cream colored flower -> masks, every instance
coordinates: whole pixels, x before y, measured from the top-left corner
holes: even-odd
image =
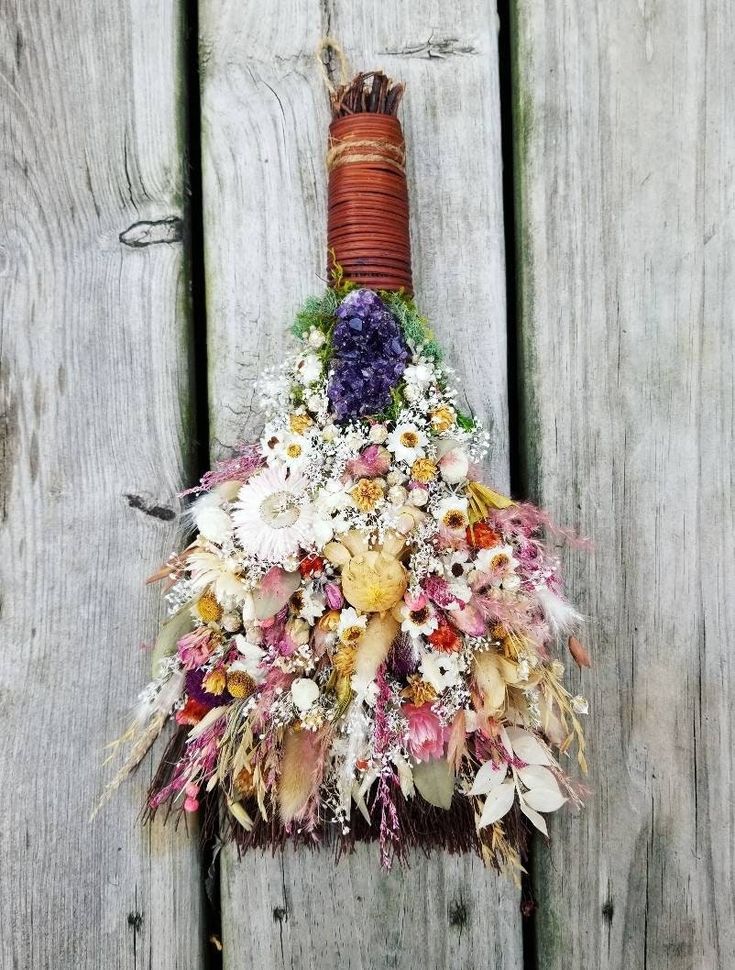
[[[371,511],[384,501],[384,487],[380,480],[376,479],[361,478],[351,490],[350,495],[355,506],[362,512],[366,513]]]
[[[437,475],[437,465],[432,459],[424,457],[416,460],[411,467],[411,478],[415,481],[422,483],[427,483],[433,481]]]
[[[313,512],[311,504],[304,493],[308,482],[302,477],[287,474],[285,468],[269,467],[250,478],[240,491],[233,515],[237,536],[246,553],[259,556],[267,562],[282,562],[290,556],[297,554],[300,548],[309,548],[313,537]]]
[[[192,583],[192,591],[196,593],[211,587],[218,599],[224,601],[228,596],[238,601],[243,601],[247,595],[247,590],[240,577],[241,565],[235,557],[227,557],[203,550],[195,550],[188,555],[187,563]]]
[[[382,444],[388,436],[387,428],[382,424],[373,424],[370,429],[368,435],[370,443],[378,444]]]
[[[304,713],[312,707],[319,697],[320,692],[317,683],[309,678],[302,678],[294,679],[291,685],[291,697],[294,704],[301,713]]]
[[[229,515],[223,508],[206,506],[196,513],[195,518],[196,527],[202,536],[213,543],[220,545],[232,534],[233,524]]]
[[[348,602],[363,612],[384,612],[393,608],[402,598],[408,584],[408,575],[406,570],[396,558],[386,553],[371,550],[349,559],[342,571],[342,591]]]

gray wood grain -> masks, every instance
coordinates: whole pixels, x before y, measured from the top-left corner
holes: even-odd
[[[408,142],[415,280],[418,299],[447,348],[471,407],[487,421],[493,433],[491,464],[497,486],[507,488],[508,468],[505,308],[496,22],[491,5],[464,0],[453,7],[435,2],[389,5],[367,2],[321,3],[316,0],[287,0],[274,9],[222,0],[203,0],[200,10],[202,81],[203,171],[211,429],[215,455],[259,428],[255,379],[287,349],[287,329],[304,297],[324,287],[327,98],[313,55],[321,35],[332,34],[342,42],[355,70],[381,67],[409,84],[403,117]],[[382,876],[374,848],[365,847],[335,871],[329,854],[252,855],[238,862],[233,852],[224,854],[222,892],[224,963],[227,970],[248,966],[305,968],[464,967],[518,968],[522,962],[518,897],[515,889],[471,860],[415,857],[410,871]]]
[[[182,29],[178,4],[130,0],[114,4],[67,4],[31,1],[5,5],[0,30],[0,290],[2,373],[0,385],[0,568],[2,591],[0,683],[2,810],[0,815],[1,911],[0,964],[9,970],[201,967],[200,885],[196,845],[181,831],[142,828],[137,819],[151,768],[149,763],[92,824],[88,817],[110,771],[102,771],[103,746],[124,727],[135,690],[147,680],[149,660],[139,644],[153,635],[163,606],[157,591],[143,589],[143,579],[177,542],[173,512],[191,434],[189,388],[187,274],[180,238],[182,211]]]
[[[570,555],[570,590],[591,618],[587,633],[595,667],[580,680],[592,703],[589,736],[593,792],[585,815],[553,822],[551,851],[540,851],[536,871],[540,905],[537,930],[539,968],[620,970],[707,970],[735,965],[735,914],[733,910],[733,633],[735,629],[732,473],[734,238],[733,9],[727,5],[695,4],[524,2],[515,5],[516,150],[522,283],[521,317],[527,475],[541,501],[595,539],[594,556]]]

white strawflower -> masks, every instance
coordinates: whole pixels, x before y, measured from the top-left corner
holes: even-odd
[[[308,480],[300,475],[289,475],[284,467],[269,467],[250,478],[241,489],[232,515],[238,540],[246,553],[259,557],[267,562],[280,563],[297,554],[300,548],[308,548],[312,544],[313,530],[313,508],[305,492]]]

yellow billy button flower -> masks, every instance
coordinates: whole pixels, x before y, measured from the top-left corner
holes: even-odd
[[[445,405],[442,405],[430,412],[430,418],[432,430],[438,434],[441,434],[447,431],[454,425],[456,418],[455,412],[449,407]]]
[[[432,481],[436,478],[437,472],[437,466],[435,462],[428,458],[419,458],[411,465],[411,478],[414,480],[424,484]]]
[[[215,623],[219,621],[222,616],[223,611],[221,606],[214,595],[211,591],[206,591],[197,602],[195,606],[195,610],[200,619],[206,623]]]
[[[301,435],[313,424],[312,420],[307,414],[299,413],[294,413],[289,416],[289,426],[291,431],[296,434]]]
[[[375,479],[361,478],[350,492],[353,502],[358,509],[363,512],[370,512],[379,504],[384,500],[384,488],[381,482]]]
[[[237,669],[228,671],[227,678],[227,688],[229,692],[234,698],[241,699],[247,698],[254,692],[256,685],[252,677],[243,670]]]

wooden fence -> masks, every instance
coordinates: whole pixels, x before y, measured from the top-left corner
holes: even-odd
[[[0,23],[0,350],[1,680],[0,951],[2,970],[168,968],[441,968],[575,970],[712,970],[735,966],[733,791],[733,323],[735,288],[735,9],[693,0],[516,0],[497,9],[491,0],[271,0],[158,0],[5,2]],[[535,845],[531,880],[538,909],[524,920],[518,891],[469,859],[416,857],[409,871],[381,875],[374,852],[360,851],[335,870],[327,854],[237,857],[226,849],[209,879],[195,839],[182,829],[136,823],[151,763],[91,825],[87,817],[101,786],[102,744],[117,733],[148,666],[138,644],[151,638],[163,604],[141,581],[177,544],[177,493],[199,470],[207,444],[219,456],[258,424],[254,380],[286,345],[286,328],[301,300],[323,286],[327,104],[313,51],[324,34],[338,36],[355,68],[381,67],[409,84],[405,105],[416,288],[469,398],[492,430],[491,472],[499,488],[513,485],[595,539],[594,555],[568,555],[571,592],[586,612],[594,667],[580,679],[590,699],[591,796],[585,814],[554,819],[552,848]],[[221,897],[221,932],[203,887]]]

